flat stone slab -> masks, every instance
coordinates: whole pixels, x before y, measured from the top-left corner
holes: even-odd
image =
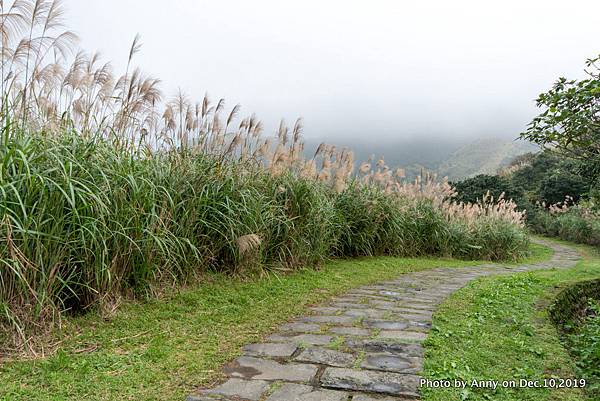
[[[419,310],[432,312],[436,308],[433,306],[429,305],[415,304],[417,303],[409,304],[410,303],[405,304],[403,303],[398,306],[399,309],[406,309]]]
[[[394,291],[387,290],[383,290],[379,292],[381,293],[380,294],[385,296],[386,297],[396,297],[404,295],[404,293],[402,293]]]
[[[384,353],[378,354],[367,354],[360,366],[365,369],[378,370],[401,373],[409,373],[413,374],[421,372],[422,366],[419,357],[407,357]]]
[[[243,348],[243,352],[248,355],[257,356],[277,357],[281,358],[286,357],[290,357],[296,350],[298,348],[296,344],[292,343],[259,343],[255,344],[249,344]]]
[[[384,300],[384,302],[387,298],[376,293],[348,293],[345,298],[352,298],[360,300]]]
[[[417,308],[422,309],[423,307],[427,307],[433,310],[435,307],[434,302],[422,299],[418,295],[414,295],[410,296],[406,295],[404,299],[396,301],[396,308],[409,308],[407,309]],[[444,298],[442,300],[448,296],[444,294]]]
[[[316,388],[310,386],[287,383],[277,390],[270,396],[265,401],[346,401],[350,395],[345,392]]]
[[[347,339],[344,344],[351,348],[377,353],[389,353],[397,355],[420,357],[424,354],[424,349],[420,343],[402,343],[391,341],[384,339],[373,339],[363,340]]]
[[[232,378],[221,385],[210,390],[202,391],[202,394],[218,395],[222,395],[230,397],[236,397],[254,401],[258,401],[268,389],[270,385],[269,382],[260,380],[245,380],[234,378]]]
[[[371,331],[367,329],[357,327],[343,326],[338,326],[334,327],[330,327],[328,331],[335,334],[351,336],[367,337],[371,335]]]
[[[356,318],[364,317],[365,318],[380,318],[386,315],[386,311],[377,309],[349,309],[344,312],[344,315]]]
[[[314,334],[304,334],[292,335],[274,334],[266,338],[270,341],[279,342],[289,342],[300,345],[328,345],[333,340],[333,336]]]
[[[400,308],[393,308],[390,312],[397,314],[415,315],[431,317],[433,315],[433,311],[432,309]]]
[[[371,300],[368,304],[376,308],[386,309],[390,309],[396,307],[398,303],[391,301],[390,301]]]
[[[347,295],[349,296],[341,297],[336,297],[332,299],[333,304],[334,303],[344,303],[353,304],[358,303],[358,304],[362,303],[361,301],[362,297],[358,296],[353,296]]]
[[[197,395],[191,394],[186,397],[185,401],[230,401],[231,399],[228,400],[229,397],[218,395]]]
[[[411,330],[419,330],[417,331],[429,329],[433,326],[431,322],[429,322],[409,321],[409,325],[408,329]]]
[[[308,348],[303,351],[294,359],[299,362],[305,362],[338,367],[351,367],[356,359],[354,355],[334,350],[323,348],[315,347],[313,348]]]
[[[363,370],[355,370],[344,368],[326,368],[321,378],[321,383],[324,387],[348,390],[382,393],[407,397],[418,397],[419,376],[413,375],[384,372]]]
[[[293,323],[287,323],[280,326],[280,330],[285,331],[289,331],[303,333],[313,333],[321,331],[321,326],[317,324],[304,323],[298,322]]]
[[[401,330],[406,329],[409,325],[409,321],[397,321],[375,320],[368,320],[363,322],[363,325],[367,327],[380,329],[385,330]]]
[[[343,309],[334,307],[311,307],[310,310],[314,312],[325,314],[334,315],[341,314],[343,311]]]
[[[264,380],[268,381],[279,380],[294,382],[308,382],[317,374],[317,367],[313,365],[303,364],[282,364],[275,361],[251,357],[242,356],[237,359],[225,367],[224,371],[229,377],[247,379]]]
[[[345,324],[349,325],[353,324],[356,318],[349,316],[340,316],[334,315],[336,316],[320,315],[315,315],[313,316],[308,316],[301,319],[302,322],[312,323],[333,324]]]
[[[402,340],[419,341],[423,341],[427,338],[427,334],[422,332],[409,331],[401,330],[382,330],[377,337],[378,338],[387,339]]]
[[[400,316],[404,319],[420,322],[431,322],[432,318],[429,316],[424,315],[420,314],[400,314]]]
[[[369,305],[365,304],[358,303],[340,302],[336,302],[332,303],[333,306],[341,308],[352,308],[356,309],[363,308],[369,308]]]

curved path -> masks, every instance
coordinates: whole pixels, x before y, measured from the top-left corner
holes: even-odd
[[[280,326],[280,331],[268,337],[265,343],[247,345],[242,355],[223,369],[229,379],[220,386],[188,396],[187,401],[370,401],[419,400],[419,383],[423,360],[423,349],[420,343],[426,338],[436,306],[450,294],[477,277],[557,267],[564,268],[575,266],[580,255],[570,247],[543,242],[555,251],[551,260],[542,263],[513,266],[489,264],[466,268],[438,268],[404,274],[395,280],[353,289],[344,295],[334,298],[325,306],[311,308],[312,313]]]

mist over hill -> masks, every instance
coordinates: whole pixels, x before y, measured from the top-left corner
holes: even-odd
[[[458,180],[474,176],[478,174],[493,174],[506,165],[516,156],[530,152],[536,152],[539,148],[531,143],[498,137],[487,138],[417,138],[395,139],[376,142],[358,139],[338,140],[334,142],[336,146],[349,148],[354,151],[356,162],[367,161],[372,155],[377,159],[383,156],[387,165],[391,168],[400,167],[405,168],[408,180],[424,172],[431,172],[436,174],[440,177],[447,177],[451,180]],[[305,142],[305,152],[308,157],[312,157],[316,149],[321,142],[308,137]]]
[[[479,174],[495,174],[500,169],[507,166],[514,157],[527,153],[539,151],[539,147],[528,142],[515,140],[511,141],[495,138],[483,138],[467,144],[456,150],[440,163],[436,170],[439,176],[446,176],[451,180],[457,180],[475,176]]]

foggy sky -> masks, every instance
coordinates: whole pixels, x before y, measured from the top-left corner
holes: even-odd
[[[79,34],[82,47],[89,51],[98,50],[120,71],[124,70],[129,46],[136,33],[141,33],[143,46],[135,61],[146,73],[161,78],[164,91],[171,96],[180,88],[192,98],[200,100],[206,91],[215,100],[224,96],[229,107],[240,102],[244,114],[255,112],[265,125],[269,134],[283,117],[291,124],[299,116],[304,117],[306,138],[367,138],[374,141],[384,141],[389,138],[495,136],[515,137],[536,113],[534,99],[560,76],[581,77],[585,60],[600,53],[600,1],[596,0],[410,1],[392,0],[305,0],[299,1],[233,0],[105,0],[99,1],[65,0],[67,26]]]

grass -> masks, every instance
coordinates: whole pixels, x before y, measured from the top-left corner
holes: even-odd
[[[400,273],[453,262],[383,258],[354,262],[342,261],[327,265],[320,271],[305,270],[283,277],[271,276],[267,279],[250,282],[233,281],[228,277],[212,276],[211,282],[194,289],[185,290],[162,301],[132,304],[124,307],[107,324],[97,317],[91,316],[68,321],[63,329],[65,344],[70,344],[48,360],[6,363],[2,369],[2,382],[15,382],[15,387],[2,388],[5,397],[25,397],[44,394],[43,399],[72,399],[91,396],[100,399],[179,399],[195,385],[206,384],[219,377],[219,366],[234,356],[242,344],[257,340],[277,323],[303,311],[304,306],[359,284],[395,276]],[[89,347],[96,348],[94,352],[82,353],[77,351]],[[75,336],[67,335],[71,332],[79,332]]]
[[[589,304],[586,310],[589,314],[574,331],[566,336],[565,344],[576,360],[576,371],[581,378],[585,378],[588,384],[586,388],[590,396],[600,400],[600,300],[596,299],[594,300],[588,300]]]
[[[555,207],[559,212],[551,213],[545,210],[539,210],[534,213],[532,221],[529,223],[532,229],[539,234],[554,237],[573,242],[595,246],[600,246],[600,213],[592,207],[587,206],[583,201],[581,204],[568,208],[566,205],[561,208]]]
[[[357,286],[396,277],[400,274],[442,266],[449,267],[469,266],[479,263],[445,259],[376,257],[329,262],[320,270],[305,269],[283,276],[271,275],[263,279],[247,281],[234,280],[224,275],[209,276],[210,280],[195,287],[181,290],[161,300],[123,305],[107,322],[95,313],[65,320],[61,331],[53,339],[59,343],[59,351],[47,358],[25,361],[5,361],[0,367],[0,399],[73,400],[180,400],[197,386],[207,385],[220,378],[220,366],[239,354],[242,345],[259,340],[281,323],[304,312],[306,306],[323,300]],[[529,262],[546,259],[549,255],[547,248],[533,244]]]
[[[530,243],[528,256],[517,261],[513,261],[505,263],[514,265],[535,263],[544,261],[548,260],[552,257],[553,253],[552,249],[546,246],[540,244],[534,243]],[[535,238],[542,238],[540,237],[532,237]]]
[[[333,256],[440,256],[479,260],[514,260],[527,251],[528,237],[511,205],[502,202],[460,206],[444,199],[453,192],[449,184],[430,181],[414,186],[398,187],[405,192],[394,194],[349,178],[350,185],[339,192],[325,183],[287,171],[276,175],[250,162],[221,160],[214,155],[183,151],[161,152],[145,157],[115,147],[105,140],[84,138],[78,134],[65,132],[54,135],[26,132],[10,124],[0,142],[0,330],[13,333],[12,344],[0,344],[0,352],[9,347],[32,347],[28,339],[33,332],[60,320],[66,310],[77,313],[99,306],[111,308],[113,300],[122,296],[143,298],[174,284],[181,285],[206,272],[225,272],[236,276],[279,269],[291,270],[316,265]]]
[[[541,379],[549,377],[575,377],[574,363],[562,344],[556,329],[549,319],[547,307],[559,290],[573,282],[600,276],[600,259],[592,248],[579,246],[585,257],[576,267],[565,270],[556,269],[517,274],[509,276],[481,278],[454,294],[445,302],[434,316],[434,327],[426,343],[425,377],[440,379],[482,380]],[[500,401],[553,400],[586,400],[586,394],[580,389],[560,389],[556,390],[524,388],[511,389],[499,388],[495,390],[470,388],[462,390],[453,388],[440,390],[424,389],[424,400],[430,401],[455,400],[496,400]]]
[[[74,34],[65,28],[60,0],[10,0],[0,3],[2,33],[0,115],[0,333],[9,332],[10,343],[0,343],[0,353],[9,348],[34,348],[28,338],[60,321],[66,311],[77,313],[98,307],[111,307],[114,300],[124,296],[143,298],[172,285],[182,285],[207,272],[227,272],[236,275],[316,265],[332,256],[441,256],[465,259],[516,260],[527,251],[528,237],[523,227],[525,213],[517,212],[515,203],[502,199],[484,199],[474,205],[453,202],[454,189],[446,182],[427,175],[407,183],[403,169],[390,169],[382,157],[357,164],[351,150],[322,143],[312,156],[305,153],[300,119],[290,128],[282,121],[274,137],[262,137],[263,124],[253,115],[238,120],[239,104],[226,111],[224,99],[212,104],[206,96],[198,103],[180,92],[172,99],[164,98],[158,80],[143,74],[134,62],[141,45],[139,36],[132,43],[124,72],[116,72],[96,54],[77,50]]]

